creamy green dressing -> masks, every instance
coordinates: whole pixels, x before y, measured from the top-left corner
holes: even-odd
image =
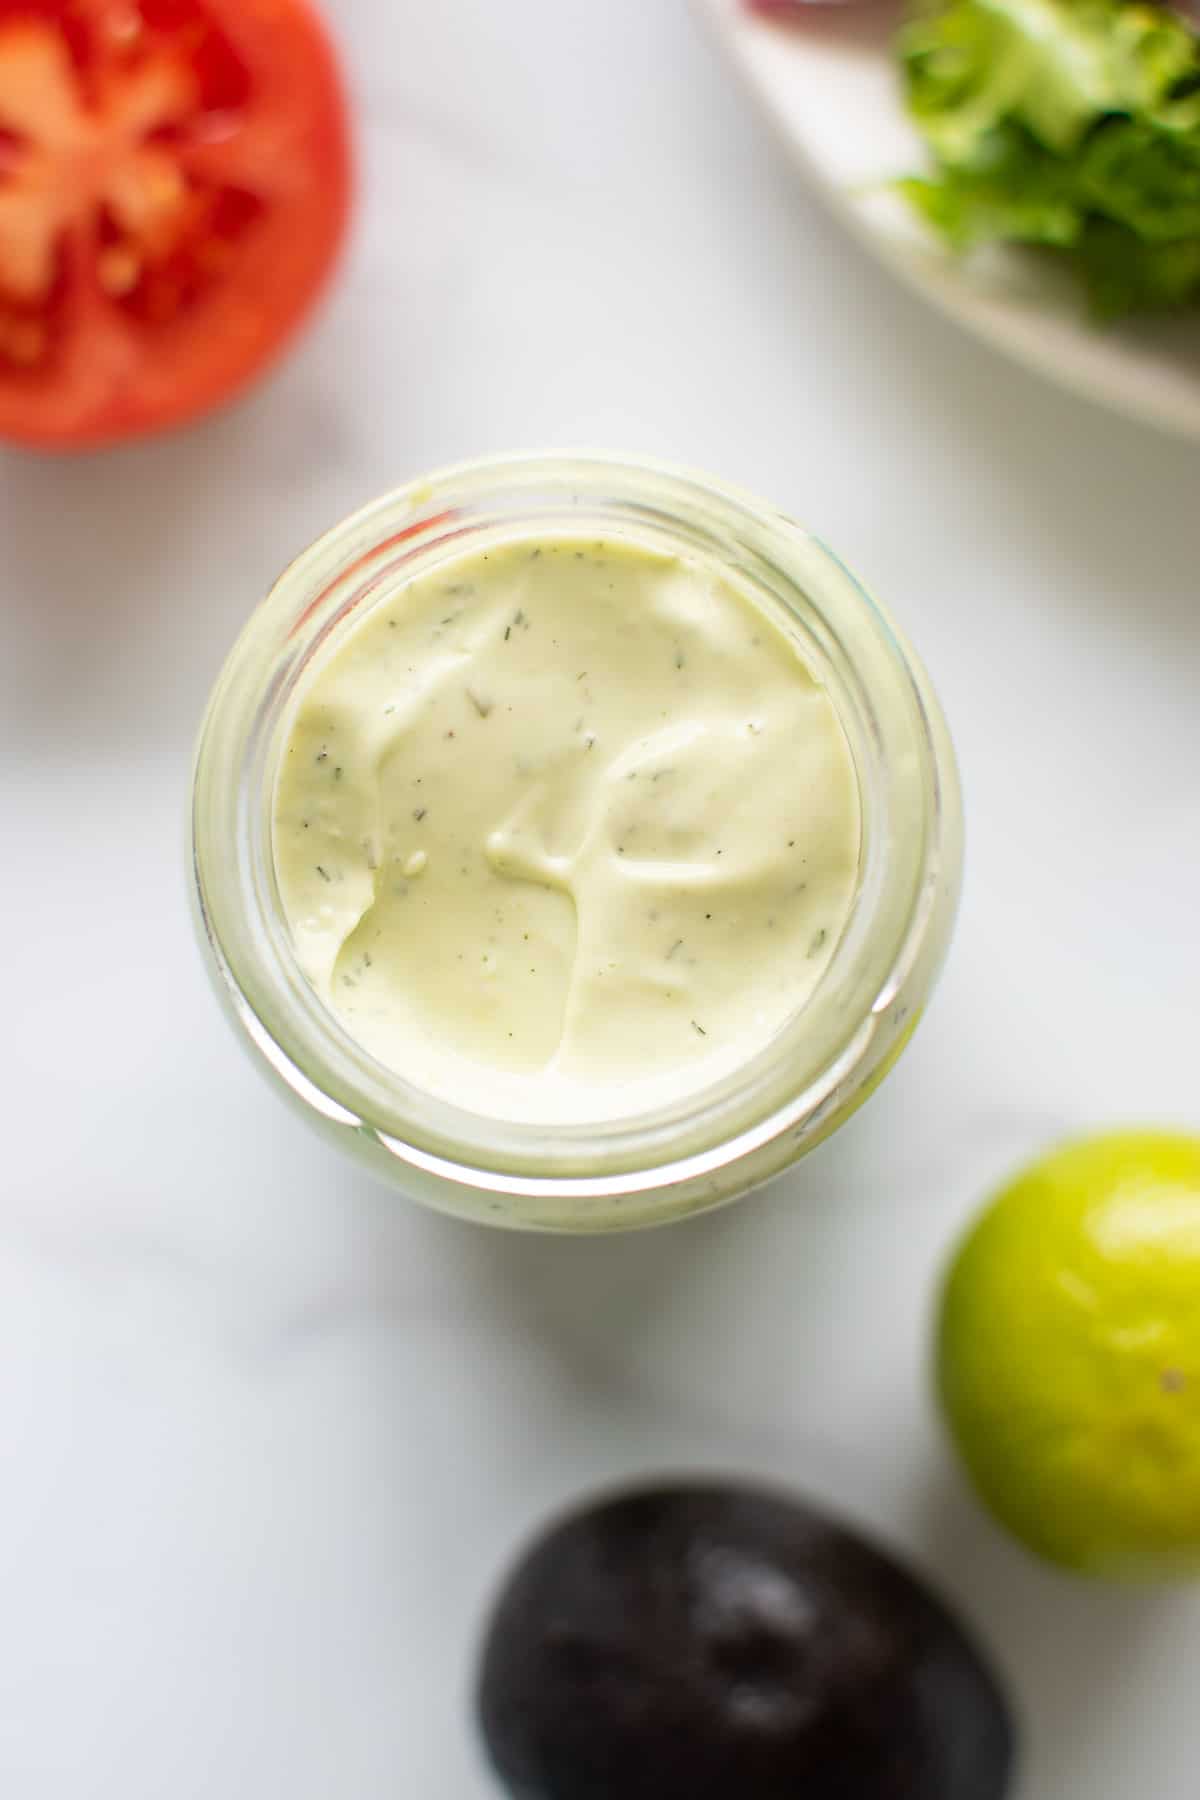
[[[372,608],[305,679],[288,723],[272,818],[275,870],[303,972],[352,1037],[398,1077],[480,1113],[549,1124],[614,1118],[687,1096],[756,1054],[810,998],[836,947],[856,896],[861,834],[858,788],[848,745],[833,706],[789,636],[726,576],[630,542],[553,538],[510,542],[439,565]]]

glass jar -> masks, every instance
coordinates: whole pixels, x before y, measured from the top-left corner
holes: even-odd
[[[593,1233],[667,1221],[728,1202],[779,1172],[837,1127],[884,1077],[917,1023],[949,941],[961,877],[961,812],[953,752],[927,677],[886,614],[823,544],[769,506],[726,486],[661,465],[600,456],[531,455],[458,466],[389,494],[335,528],[292,564],[247,624],[213,692],[197,747],[192,816],[195,891],[203,946],[235,1028],[282,1090],[329,1136],[414,1199],[484,1223]],[[314,661],[357,619],[437,561],[507,538],[557,533],[618,536],[728,572],[791,637],[838,711],[857,772],[863,813],[857,898],[836,951],[808,1004],[758,1053],[731,1074],[659,1111],[578,1128],[516,1123],[476,1114],[419,1089],[372,1059],[317,996],[299,967],[277,888],[271,833],[273,792],[290,703]]]

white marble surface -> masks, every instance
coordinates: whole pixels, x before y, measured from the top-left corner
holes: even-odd
[[[470,1661],[485,1595],[515,1543],[555,1501],[590,1482],[688,1460],[782,1471],[924,1559],[975,1619],[1011,1678],[1028,1724],[1023,1800],[1193,1800],[1200,1753],[1200,1594],[1144,1596],[1081,1587],[1033,1566],[980,1516],[960,1485],[926,1401],[923,1359],[931,1278],[950,1236],[991,1180],[1062,1129],[1144,1118],[1200,1124],[1195,1022],[1200,1012],[1199,454],[1061,397],[967,341],[880,275],[799,188],[677,0],[337,0],[363,131],[364,201],[355,248],[332,307],[285,372],[240,409],[180,439],[67,465],[0,456],[0,792],[7,1153],[0,1183],[0,1790],[21,1800],[463,1800],[492,1794],[469,1731]],[[189,743],[205,692],[238,625],[280,564],[323,524],[394,479],[468,452],[545,444],[603,444],[706,465],[776,497],[830,538],[903,615],[939,682],[961,747],[972,841],[962,929],[937,1003],[907,1060],[857,1121],[768,1196],[691,1227],[599,1244],[493,1237],[416,1212],[341,1164],[277,1103],[230,1039],[206,989],[184,909],[182,818]]]

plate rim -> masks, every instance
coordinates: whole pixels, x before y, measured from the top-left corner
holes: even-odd
[[[906,256],[898,240],[875,228],[852,202],[850,195],[829,179],[787,109],[758,77],[743,46],[743,33],[786,29],[741,16],[741,0],[690,0],[692,8],[755,108],[814,191],[853,238],[907,288],[929,304],[964,333],[1075,398],[1186,442],[1200,442],[1200,381],[1196,381],[1195,411],[1176,411],[1120,383],[1110,383],[1055,356],[1052,345],[1043,350],[987,313],[976,312],[968,301],[957,297],[964,279],[949,273],[955,266],[946,259],[947,280],[939,280],[914,257]]]

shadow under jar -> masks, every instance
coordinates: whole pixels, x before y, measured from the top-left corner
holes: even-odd
[[[316,1125],[374,1172],[418,1201],[486,1224],[595,1233],[664,1222],[726,1203],[767,1180],[828,1135],[873,1091],[911,1037],[947,947],[959,891],[962,827],[955,762],[940,710],[922,669],[886,614],[825,547],[783,515],[737,490],[669,467],[602,456],[531,455],[462,465],[414,483],[360,511],[299,557],[250,619],[213,692],[198,743],[192,809],[194,887],[201,937],[219,995],[262,1066]],[[419,1047],[403,1070],[372,1055],[306,971],[281,885],[274,810],[299,710],[316,682],[381,607],[396,614],[427,579],[487,553],[588,542],[675,566],[702,584],[735,592],[748,617],[794,648],[798,675],[832,706],[857,794],[857,864],[846,909],[804,1002],[742,1055],[698,1063],[694,1078],[655,1090],[635,1081],[611,1087],[604,1105],[571,1116],[560,1095],[538,1117],[536,1072],[523,1109],[465,1103],[452,1082],[423,1080]]]

